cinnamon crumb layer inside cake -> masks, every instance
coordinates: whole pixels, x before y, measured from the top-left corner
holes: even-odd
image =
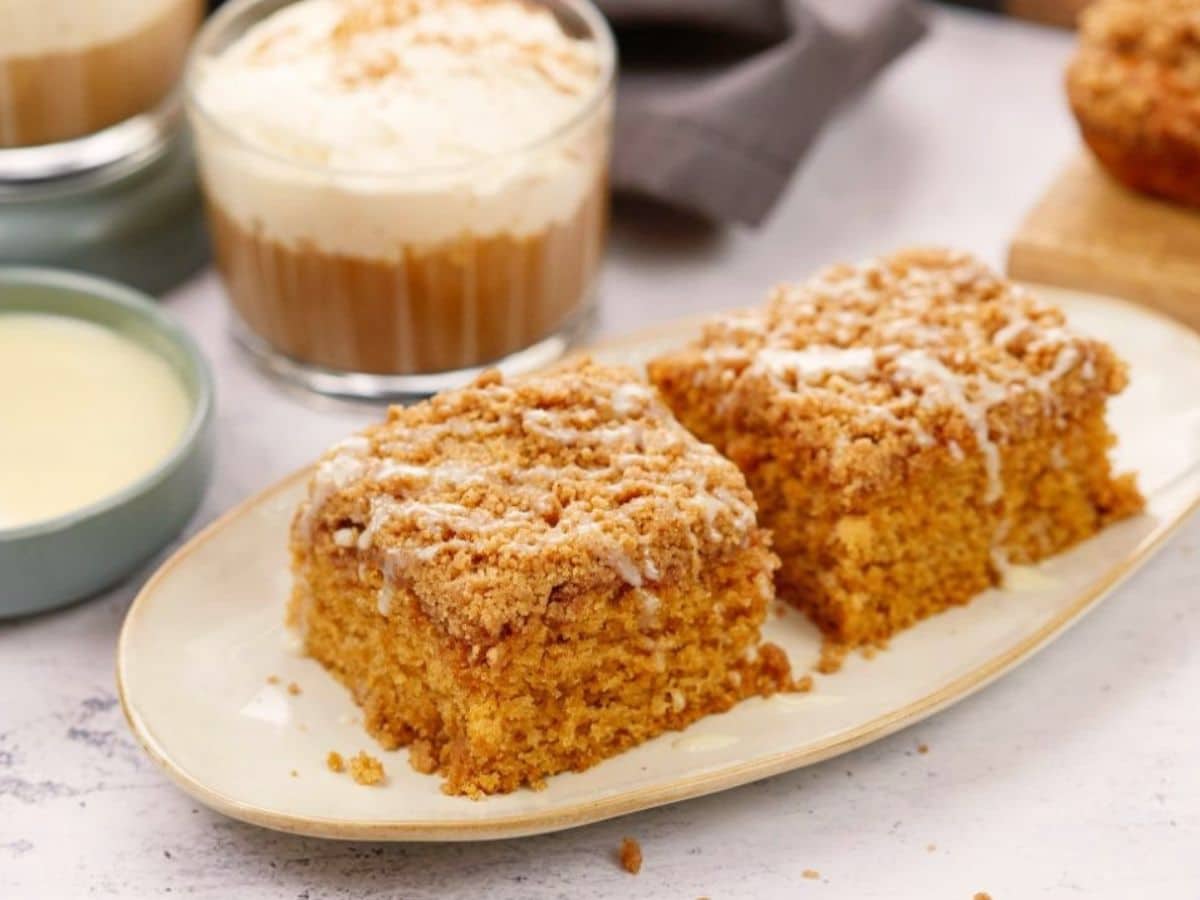
[[[802,609],[833,639],[852,645],[878,641],[928,615],[967,600],[999,579],[1002,562],[1029,563],[1061,551],[1143,505],[1132,476],[1113,477],[1107,454],[1115,440],[1104,420],[1107,399],[1126,386],[1126,368],[1107,345],[1069,331],[1062,314],[962,252],[914,248],[877,261],[831,267],[804,284],[779,286],[763,307],[712,319],[692,345],[651,362],[649,374],[683,424],[734,460],[746,475],[782,563],[776,582],[782,597]]]
[[[289,615],[303,632],[307,651],[347,685],[364,711],[367,728],[388,748],[409,744],[414,767],[444,774],[446,791],[475,796],[542,784],[547,775],[581,769],[669,729],[677,729],[753,694],[767,694],[791,685],[787,659],[776,646],[760,644],[760,628],[773,595],[772,576],[778,563],[755,519],[754,500],[738,468],[690,435],[633,372],[584,362],[510,383],[489,372],[472,385],[409,408],[391,408],[386,421],[334,447],[322,459],[293,523],[291,544],[295,584]]]

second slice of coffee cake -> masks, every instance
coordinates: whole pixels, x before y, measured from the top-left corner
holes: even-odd
[[[807,612],[832,639],[851,644],[879,641],[922,617],[967,600],[998,580],[1004,560],[1027,564],[1058,552],[1142,506],[1132,476],[1113,478],[1107,454],[1115,439],[1105,423],[1106,401],[1126,385],[1126,368],[1106,344],[1072,333],[1061,313],[964,253],[916,248],[876,261],[831,267],[806,283],[777,287],[764,307],[713,319],[690,346],[651,362],[650,375],[682,422],[737,463],[748,479],[782,562],[778,583],[781,596]]]
[[[630,371],[582,363],[509,383],[491,372],[469,387],[409,408],[392,408],[386,421],[334,447],[319,464],[291,531],[295,587],[290,611],[310,654],[347,685],[364,711],[367,728],[388,748],[411,744],[414,766],[444,774],[448,792],[479,795],[539,784],[556,772],[581,769],[669,729],[677,729],[746,697],[790,686],[789,663],[780,649],[760,643],[777,561],[755,519],[754,501],[739,470],[680,426],[654,392]]]

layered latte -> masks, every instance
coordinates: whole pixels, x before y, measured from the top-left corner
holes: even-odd
[[[606,217],[606,176],[610,122],[611,51],[582,30],[577,34],[545,4],[518,0],[299,0],[263,18],[219,51],[202,54],[190,79],[191,109],[219,264],[242,325],[294,362],[346,372],[400,374],[443,372],[492,362],[552,335],[586,308],[599,261]]]
[[[0,148],[37,146],[82,137],[152,109],[169,94],[181,72],[191,38],[203,15],[203,0],[110,0],[82,3],[77,0],[1,0],[0,5]]]

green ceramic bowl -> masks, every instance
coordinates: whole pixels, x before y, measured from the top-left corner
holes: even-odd
[[[40,312],[70,316],[103,325],[142,345],[166,360],[184,383],[192,404],[191,418],[176,448],[157,467],[127,487],[96,502],[60,516],[17,527],[0,528],[0,618],[43,611],[84,598],[122,579],[178,534],[200,504],[210,473],[213,449],[213,384],[210,370],[194,340],[147,297],[127,287],[95,277],[48,269],[0,268],[0,312]]]

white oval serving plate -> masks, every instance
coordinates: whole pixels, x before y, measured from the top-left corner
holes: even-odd
[[[567,828],[732,787],[835,756],[912,724],[983,687],[1059,635],[1151,554],[1200,501],[1200,337],[1166,318],[1118,300],[1037,288],[1064,308],[1075,327],[1109,341],[1131,363],[1132,385],[1112,404],[1111,421],[1119,437],[1118,467],[1136,470],[1149,501],[1146,512],[1037,567],[1014,571],[1006,586],[904,632],[871,661],[853,655],[838,674],[818,678],[812,693],[752,700],[581,772],[555,776],[544,791],[523,790],[478,801],[442,794],[438,778],[417,773],[408,764],[406,751],[382,752],[364,732],[351,697],[318,664],[299,655],[282,621],[289,580],[286,540],[289,519],[304,489],[306,473],[297,473],[229,512],[183,547],[148,581],[129,611],[118,647],[117,683],[130,727],[152,757],[188,794],[222,813],[269,828],[334,838],[381,840],[469,840],[519,836]],[[690,336],[695,320],[595,348],[597,358],[637,364]],[[791,612],[768,623],[765,636],[783,646],[800,673],[818,659],[819,636],[801,615]],[[384,786],[367,788],[326,769],[325,758],[335,748],[345,755],[365,749],[384,760],[388,778]]]

